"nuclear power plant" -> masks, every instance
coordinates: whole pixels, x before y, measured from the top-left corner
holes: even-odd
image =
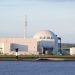
[[[58,43],[62,44],[61,43],[61,38],[57,37],[57,35],[53,32],[49,30],[42,30],[38,32],[31,38],[27,38],[26,35],[26,33],[27,29],[26,31],[27,21],[25,21],[25,22],[24,37],[22,38],[0,38],[0,53],[10,55],[14,55],[16,51],[16,48],[18,50],[18,54],[21,55],[32,55],[47,54],[57,54],[60,47],[61,50],[61,44],[59,48],[58,46]]]
[[[0,52],[4,54],[15,54],[15,50],[18,49],[18,54],[25,54],[29,55],[34,54],[32,55],[46,54],[57,54],[58,50],[58,37],[51,31],[47,30],[43,30],[37,33],[31,38],[0,38]]]

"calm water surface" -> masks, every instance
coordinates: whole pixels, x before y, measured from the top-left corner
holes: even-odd
[[[0,75],[75,75],[75,62],[33,62],[19,61],[0,61]]]

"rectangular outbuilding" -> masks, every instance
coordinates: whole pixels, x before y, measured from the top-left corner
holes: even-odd
[[[70,48],[70,55],[75,55],[75,47],[71,47],[73,48]]]

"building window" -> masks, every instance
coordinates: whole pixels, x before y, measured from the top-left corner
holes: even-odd
[[[0,54],[4,54],[3,53],[2,49],[4,48],[0,48]]]
[[[45,37],[42,38],[45,39]]]
[[[47,39],[50,39],[50,37],[47,37]]]
[[[42,39],[42,37],[39,38]]]
[[[51,38],[52,40],[52,37]]]
[[[44,37],[40,37],[40,39],[47,39]]]

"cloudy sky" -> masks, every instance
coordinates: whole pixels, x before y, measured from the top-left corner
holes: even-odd
[[[24,16],[27,15],[28,26],[27,27],[27,36],[29,37],[33,37],[34,34],[41,30],[47,30],[47,29],[52,31],[56,34],[62,38],[62,42],[73,43],[75,43],[75,1],[73,0],[0,0],[0,35],[1,39],[3,37],[23,37],[24,33]]]

